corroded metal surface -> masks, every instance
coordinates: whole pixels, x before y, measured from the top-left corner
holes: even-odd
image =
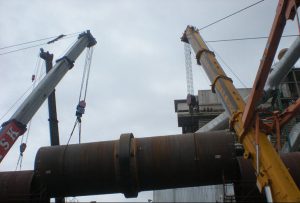
[[[116,183],[117,175],[115,172],[115,159],[114,155],[115,145],[115,141],[105,141],[107,142],[102,142],[64,146],[44,147],[38,151],[35,162],[35,173],[38,180],[45,185],[47,191],[51,197],[64,196],[77,196],[93,194],[103,194],[112,193],[114,190],[117,194],[121,192],[119,185]]]
[[[36,156],[35,171],[0,172],[0,201],[12,199],[18,200],[29,197],[31,202],[48,202],[50,197],[67,196],[75,196],[118,193],[124,193],[126,197],[132,197],[140,191],[219,184],[233,182],[235,186],[236,200],[240,202],[258,202],[264,200],[257,190],[255,173],[249,161],[242,158],[236,159],[232,134],[224,131],[200,133],[142,138],[134,138],[132,134],[123,134],[120,140],[62,146],[46,147],[41,148]],[[300,182],[300,152],[281,155],[283,160],[299,188]]]
[[[290,173],[299,189],[300,189],[300,156],[300,152],[292,152],[294,153],[290,153],[282,154],[281,157],[284,163],[287,167]]]
[[[0,202],[12,202],[16,203],[39,202],[50,202],[50,199],[44,196],[40,183],[36,184],[34,178],[34,172],[29,170],[27,171],[1,172],[0,175]]]
[[[239,171],[240,173],[236,180],[234,181],[234,185],[235,197],[238,203],[239,202],[251,202],[255,203],[256,202],[266,202],[265,196],[260,193],[256,185],[256,178],[255,171],[250,161],[246,160],[242,157],[237,157],[237,161],[239,166]]]
[[[255,172],[249,160],[246,160],[242,157],[238,157],[237,159],[239,167],[240,174],[234,182],[235,184],[235,188],[236,200],[239,202],[266,202],[265,195],[262,195],[258,190],[256,186],[256,179]],[[298,188],[300,188],[300,173],[299,175],[300,167],[300,152],[293,152],[291,153],[281,154],[281,158],[283,162],[288,169]]]
[[[138,174],[141,190],[147,190],[172,188],[202,185],[209,185],[222,183],[222,176],[223,174],[229,179],[235,176],[234,145],[233,136],[231,133],[223,131],[205,133],[168,136],[141,138],[136,138],[137,148],[137,152]]]
[[[73,196],[97,194],[123,193],[128,197],[136,196],[139,191],[190,186],[216,184],[222,183],[222,175],[226,176],[226,180],[230,180],[234,177],[236,172],[235,168],[234,139],[231,133],[224,131],[215,132],[179,135],[162,136],[143,138],[135,138],[122,135],[120,140],[64,146],[44,147],[39,150],[36,157],[35,168],[35,173],[40,182],[44,183],[48,192],[51,197],[60,196]]]
[[[26,202],[31,199],[30,198],[30,194],[31,184],[33,176],[33,171],[18,171],[14,172],[3,172],[1,173],[0,190],[0,200],[4,202],[9,201]]]

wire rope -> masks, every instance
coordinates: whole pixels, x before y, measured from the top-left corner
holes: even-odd
[[[49,45],[49,43],[48,42],[44,42],[39,44],[34,45],[21,48],[5,52],[1,53],[0,52],[0,56],[3,55],[9,54],[11,53],[18,52],[24,50],[33,48],[44,45]],[[61,38],[58,40],[62,40],[70,38],[75,36],[76,33],[72,34],[71,33],[71,37],[70,35],[65,35],[68,36],[70,37],[68,37]],[[18,45],[13,45],[9,47],[14,47]],[[29,44],[27,43],[21,43],[24,44]],[[3,49],[6,47],[1,48]],[[38,41],[40,40],[35,40]]]
[[[269,37],[265,36],[261,36],[257,37],[252,37],[236,38],[226,39],[212,40],[208,40],[204,42],[209,43],[225,42],[241,41],[252,40],[262,39],[266,39]],[[300,36],[299,34],[291,34],[289,35],[282,35],[283,38],[291,37],[295,37]]]
[[[40,38],[42,39],[34,40],[30,41],[17,44],[7,46],[3,47],[0,48],[0,50],[6,49],[10,48],[24,45],[33,43],[47,40],[59,37],[57,36],[51,36],[53,37]],[[75,35],[80,33],[82,32],[74,32],[76,33],[71,33],[64,36],[70,36]],[[66,38],[68,37],[63,37]]]
[[[27,146],[28,140],[30,133],[31,126],[32,122],[32,120],[30,120],[28,126],[28,128],[26,134],[21,136],[20,152],[16,167],[16,171],[18,167],[19,164],[19,170],[23,169],[22,168],[22,164],[24,156],[24,154],[23,154]],[[41,67],[41,60],[39,56],[37,58],[36,66],[34,71],[34,75],[38,75],[39,71],[40,73],[40,77],[42,76]],[[32,91],[33,91],[35,86],[36,86],[38,78],[34,78],[33,80],[32,78]],[[25,137],[25,141],[24,143],[24,139]]]
[[[226,19],[239,13],[252,7],[258,4],[263,2],[265,0],[261,0],[259,1],[254,3],[246,7],[239,10],[228,15],[213,22],[208,24],[209,25],[204,26],[198,29],[201,30],[205,29],[207,28]]]
[[[219,53],[214,50],[212,46],[208,44],[208,45],[213,51],[222,62],[230,71],[237,79],[240,83],[240,84],[246,88],[247,87],[245,83],[243,82],[242,81],[239,77],[230,67],[224,60],[220,55]]]

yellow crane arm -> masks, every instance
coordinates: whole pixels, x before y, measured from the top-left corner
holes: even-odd
[[[212,84],[212,89],[219,97],[222,101],[223,105],[230,116],[230,124],[237,134],[239,140],[243,145],[245,150],[244,157],[251,160],[253,166],[257,172],[257,185],[260,191],[266,187],[271,189],[272,197],[275,202],[300,202],[300,192],[292,177],[269,141],[266,134],[260,131],[257,132],[257,136],[254,128],[250,127],[246,132],[243,127],[242,116],[245,106],[244,100],[243,99],[233,84],[231,79],[227,76],[216,59],[214,53],[210,51],[196,28],[188,26],[183,34],[182,41],[190,43],[196,55],[198,64],[201,64]],[[256,149],[257,143],[259,143],[259,150]]]

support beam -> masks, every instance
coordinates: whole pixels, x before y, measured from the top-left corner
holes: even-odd
[[[295,115],[299,113],[300,107],[300,98],[299,98],[294,102],[296,103],[294,103],[289,106],[279,115],[280,123],[280,127],[282,127],[288,123],[291,119],[295,117]]]
[[[51,146],[59,145],[59,136],[58,123],[57,116],[56,103],[55,88],[50,95],[48,97],[48,103],[49,119],[50,139]],[[40,57],[45,60],[46,66],[46,73],[48,73],[52,68],[53,54],[48,53],[50,52],[45,52],[43,51],[45,50],[41,49]]]
[[[246,131],[251,126],[253,119],[254,121],[255,109],[258,102],[262,96],[264,87],[277,49],[287,20],[289,19],[293,19],[295,15],[295,5],[299,5],[299,0],[280,0],[277,7],[276,14],[269,36],[260,64],[253,86],[242,116],[243,127]]]
[[[48,122],[49,120],[50,139],[51,146],[54,146],[59,145],[59,133],[57,115],[56,105],[55,88],[50,95],[48,97],[48,105],[49,117]],[[52,69],[53,65],[52,63],[53,59],[53,54],[48,53],[50,52],[45,52],[43,51],[45,50],[41,49],[40,57],[45,60],[46,68],[46,73],[47,73]],[[57,197],[59,198],[55,198],[55,202],[58,203],[64,203],[65,201],[66,200],[62,197]]]

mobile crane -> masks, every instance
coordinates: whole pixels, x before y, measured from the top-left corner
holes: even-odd
[[[246,105],[243,99],[234,86],[231,79],[225,73],[216,59],[214,54],[207,46],[196,28],[192,26],[187,27],[181,39],[183,42],[190,43],[195,53],[198,64],[202,66],[211,82],[212,82],[212,91],[216,93],[221,100],[226,111],[230,116],[230,127],[234,129],[239,141],[244,145],[244,158],[251,160],[252,164],[256,171],[257,182],[257,186],[261,193],[264,189],[268,202],[300,202],[300,191],[286,168],[264,132],[259,127],[261,122],[255,110],[255,106],[261,94],[275,54],[287,19],[293,19],[297,8],[300,2],[296,0],[279,0],[277,11],[275,18],[259,70],[247,103]],[[254,128],[253,121],[256,120]]]
[[[93,47],[97,42],[90,32],[89,29],[88,31],[80,34],[76,42],[63,57],[57,60],[55,65],[47,74],[32,92],[24,101],[8,121],[4,122],[0,131],[0,164],[8,152],[19,136],[21,136],[26,130],[26,126],[43,103],[53,91],[55,87],[69,70],[74,66],[74,62],[83,51],[86,47],[89,48]]]

